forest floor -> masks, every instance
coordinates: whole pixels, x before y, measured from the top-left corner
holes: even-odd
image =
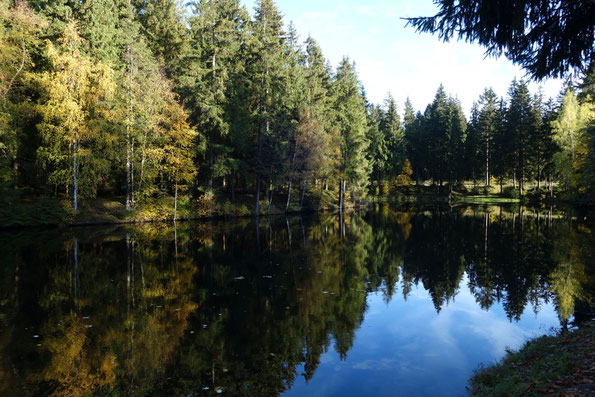
[[[595,396],[595,322],[591,322],[578,329],[556,335],[539,337],[528,342],[517,352],[509,351],[504,359],[499,363],[486,367],[481,367],[471,379],[469,391],[472,396]]]

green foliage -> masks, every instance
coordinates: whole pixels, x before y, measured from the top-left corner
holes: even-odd
[[[367,122],[364,103],[365,104],[355,70],[355,64],[344,57],[337,70],[332,90],[332,107],[335,117],[334,124],[338,130],[340,155],[336,178],[340,180],[346,180],[362,195],[368,183],[369,165],[366,156],[366,152],[369,142],[366,136],[366,126]]]
[[[533,181],[567,198],[589,201],[593,198],[594,163],[592,70],[586,75],[580,92],[568,91],[559,105],[530,93],[525,82],[513,80],[506,100],[499,100],[491,89],[484,90],[467,122],[459,102],[441,86],[423,114],[405,102],[403,120],[390,93],[382,105],[369,104],[353,62],[345,57],[334,70],[312,36],[302,41],[292,23],[286,25],[274,0],[258,1],[253,19],[238,0],[199,0],[184,8],[175,0],[155,2],[141,0],[31,1],[29,9],[23,1],[0,4],[0,184],[4,187],[27,188],[31,197],[51,196],[76,202],[74,193],[84,199],[124,197],[127,211],[164,196],[173,196],[173,210],[176,214],[178,195],[196,197],[208,188],[220,202],[235,202],[235,196],[253,197],[255,214],[272,212],[302,208],[331,208],[363,205],[368,191],[384,196],[414,192],[413,181],[430,180],[437,195],[467,179],[493,186],[513,179],[523,196]]]
[[[240,217],[250,215],[251,213],[247,206],[245,204],[237,203],[233,203],[229,201],[225,201],[222,206],[221,215],[227,216]]]
[[[418,32],[437,33],[442,40],[448,41],[455,36],[470,42],[477,42],[486,48],[486,54],[496,56],[504,55],[527,70],[534,78],[563,77],[569,70],[585,71],[592,66],[593,58],[595,31],[592,21],[587,15],[595,14],[595,6],[591,0],[577,0],[565,3],[551,2],[544,3],[539,0],[524,0],[515,2],[513,7],[510,3],[489,0],[477,1],[459,0],[438,0],[439,11],[436,15],[429,17],[408,18],[408,23],[415,27]]]
[[[39,106],[39,112],[42,116],[42,122],[38,126],[42,143],[38,149],[38,157],[48,172],[48,183],[58,186],[69,186],[73,182],[76,197],[79,179],[83,188],[79,191],[82,197],[95,197],[98,182],[107,172],[105,164],[91,154],[94,141],[102,139],[100,130],[96,127],[106,112],[105,102],[110,100],[115,88],[112,69],[100,63],[95,64],[81,53],[81,40],[75,21],[67,25],[63,35],[59,42],[62,48],[56,48],[51,42],[47,46],[47,56],[52,66],[52,71],[41,74],[36,81],[44,91]]]

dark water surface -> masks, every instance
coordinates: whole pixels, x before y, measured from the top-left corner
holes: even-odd
[[[566,323],[592,286],[594,238],[591,228],[564,211],[479,206],[427,211],[403,211],[383,207],[361,214],[266,218],[214,223],[185,223],[103,228],[72,228],[60,230],[0,232],[0,396],[73,395],[132,395],[187,396],[191,395],[318,396],[466,395],[467,380],[480,363],[501,359],[507,347],[517,348],[528,338],[546,333]]]

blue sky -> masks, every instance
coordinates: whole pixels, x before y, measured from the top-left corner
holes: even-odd
[[[401,111],[406,98],[410,97],[415,108],[422,111],[433,98],[440,83],[444,84],[446,91],[458,97],[467,113],[486,86],[491,86],[499,96],[505,96],[513,77],[522,78],[526,72],[503,57],[497,59],[484,57],[484,48],[478,45],[458,42],[443,43],[431,34],[417,34],[411,27],[405,28],[405,22],[399,18],[434,15],[437,9],[431,0],[370,0],[366,2],[359,0],[276,0],[277,6],[283,15],[286,24],[293,21],[303,41],[310,34],[318,41],[325,55],[335,67],[345,54],[355,61],[359,77],[366,89],[369,100],[374,103],[381,103],[390,91],[395,98]],[[542,83],[545,97],[556,97],[561,87],[561,80],[551,80]],[[240,0],[253,13],[256,0]],[[536,92],[539,84],[530,83],[532,93]]]

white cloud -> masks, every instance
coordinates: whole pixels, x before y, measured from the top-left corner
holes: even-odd
[[[310,34],[319,42],[325,55],[335,67],[343,56],[347,55],[356,62],[359,77],[366,89],[370,102],[381,103],[389,90],[399,103],[402,111],[405,98],[410,97],[415,108],[423,112],[427,104],[431,102],[438,87],[442,82],[449,93],[458,97],[467,113],[485,88],[491,86],[499,96],[505,97],[512,78],[524,78],[525,72],[504,58],[484,58],[484,49],[480,46],[463,42],[441,43],[437,37],[429,34],[418,34],[410,27],[406,28],[402,17],[434,14],[436,7],[431,0],[419,0],[414,2],[405,0],[378,0],[364,4],[357,0],[300,0],[278,0],[277,3],[287,22],[293,20],[302,38]],[[556,96],[561,86],[561,81],[545,81],[544,88],[545,97]],[[253,8],[254,0],[244,0],[243,3]],[[535,94],[538,85],[532,82],[531,89]]]

